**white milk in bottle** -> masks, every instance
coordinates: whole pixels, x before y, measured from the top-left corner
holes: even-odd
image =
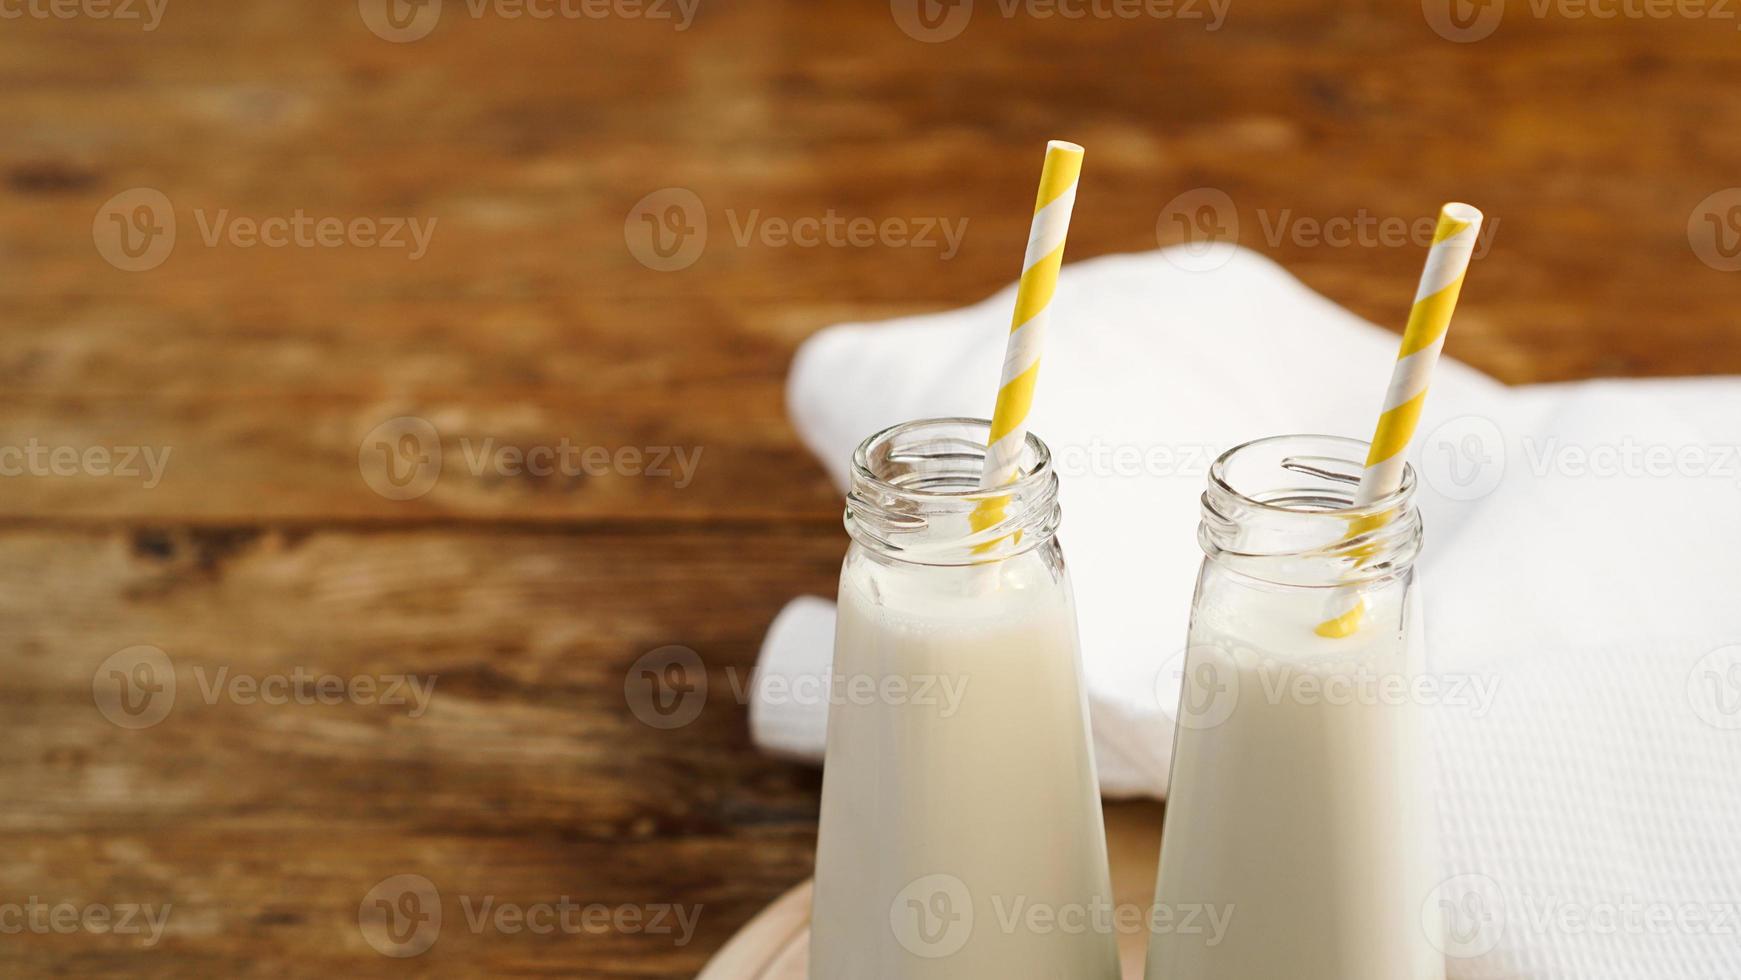
[[[1252,442],[1228,452],[1212,467],[1199,536],[1205,552],[1183,664],[1171,782],[1155,900],[1177,924],[1196,906],[1214,907],[1228,925],[1219,931],[1152,928],[1146,980],[1440,980],[1445,976],[1443,947],[1433,916],[1422,914],[1440,877],[1417,680],[1421,670],[1420,613],[1412,566],[1421,538],[1410,473],[1398,492],[1361,511],[1347,511],[1367,444],[1328,436],[1286,436]],[[1319,636],[1314,629],[1353,589],[1367,605],[1359,629],[1343,639]],[[1350,540],[1350,521],[1369,514],[1378,527]]]
[[[841,576],[813,912],[810,975],[814,980],[1008,980],[1013,977],[1097,980],[1119,976],[1104,833],[1087,722],[1072,597],[1057,539],[1057,481],[1044,446],[1030,435],[1021,481],[993,493],[977,489],[987,426],[982,420],[936,420],[907,423],[871,437],[857,452],[846,520],[853,539]],[[976,533],[967,519],[983,499],[1006,496],[1002,522]]]

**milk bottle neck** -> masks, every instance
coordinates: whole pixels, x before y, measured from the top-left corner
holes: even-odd
[[[1228,570],[1283,587],[1320,588],[1372,582],[1407,573],[1419,552],[1422,535],[1421,520],[1413,501],[1415,474],[1406,467],[1400,489],[1367,505],[1352,507],[1368,446],[1365,441],[1320,435],[1285,435],[1256,440],[1231,449],[1213,463],[1202,502],[1199,542],[1209,559]]]
[[[1002,561],[1050,542],[1059,524],[1058,481],[1048,448],[1031,433],[1026,438],[1017,481],[988,491],[979,487],[990,423],[982,419],[942,418],[912,421],[888,428],[866,439],[854,454],[845,514],[845,528],[857,544],[881,560],[931,566],[969,566]]]

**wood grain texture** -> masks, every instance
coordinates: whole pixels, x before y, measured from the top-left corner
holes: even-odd
[[[80,470],[0,476],[0,688],[11,737],[0,741],[0,902],[172,903],[163,938],[25,931],[0,941],[0,973],[135,976],[438,975],[691,976],[753,914],[809,874],[817,775],[752,751],[739,696],[766,620],[794,593],[829,592],[842,546],[838,497],[785,422],[781,386],[792,350],[823,324],[945,308],[984,297],[1017,273],[1040,145],[1055,136],[1090,147],[1070,244],[1072,259],[1150,248],[1181,233],[1163,218],[1170,201],[1197,187],[1226,193],[1245,244],[1273,256],[1332,299],[1392,327],[1404,317],[1422,257],[1416,247],[1314,243],[1314,222],[1424,218],[1451,196],[1482,205],[1494,231],[1449,352],[1508,381],[1741,371],[1733,320],[1741,279],[1699,261],[1687,238],[1701,201],[1732,184],[1741,135],[1734,22],[1572,18],[1513,3],[1492,38],[1456,45],[1433,33],[1416,3],[1234,2],[1218,30],[1179,20],[1039,17],[1047,5],[980,2],[959,38],[931,45],[905,35],[887,2],[700,2],[688,27],[638,17],[532,19],[448,0],[428,37],[400,45],[370,33],[357,0],[170,2],[156,30],[94,17],[0,20],[0,449],[145,447],[170,454],[159,481]],[[689,943],[643,930],[548,936],[466,928],[462,898],[535,905],[564,897],[613,906],[702,906]],[[245,704],[200,692],[219,668],[250,677],[434,675],[436,691],[419,718],[381,704]],[[295,216],[433,221],[425,253],[379,247],[245,247],[205,226]],[[477,448],[554,446],[699,450],[691,481],[612,470],[539,476],[464,465]],[[446,922],[436,945],[413,959],[381,956],[357,921],[370,888],[396,874],[424,874],[440,891]],[[144,643],[169,657],[179,687],[170,716],[138,732],[110,724],[95,703],[109,656]],[[435,428],[444,468],[428,493],[399,501],[373,489],[358,458],[382,422],[410,415]],[[174,248],[159,268],[126,272],[100,252],[104,203],[135,187],[161,191],[178,223]],[[710,691],[699,718],[671,731],[645,725],[630,707],[644,656],[671,644],[695,650]],[[782,245],[766,223],[834,217],[954,223],[960,247]],[[708,230],[693,265],[663,273],[645,263],[631,210],[670,187],[694,193]]]
[[[455,975],[521,970],[638,977],[684,974],[772,895],[808,874],[817,774],[760,757],[747,742],[742,705],[760,626],[786,595],[827,585],[839,550],[825,535],[713,530],[298,532],[17,531],[0,538],[0,636],[10,654],[6,700],[13,736],[0,744],[9,802],[0,815],[0,879],[17,900],[172,904],[164,939],[144,954],[136,937],[77,935],[9,935],[5,955],[25,973],[68,969],[173,976],[289,971],[303,975],[385,974],[393,964],[366,945],[356,919],[369,889],[392,875],[423,874],[440,889],[446,922],[420,968]],[[656,934],[538,935],[469,926],[462,901],[554,905],[566,896],[578,904],[694,905],[700,917],[686,945]],[[162,650],[176,675],[167,715],[148,728],[122,729],[92,699],[109,655],[142,644]],[[707,680],[692,721],[670,729],[650,727],[633,668],[641,653],[682,642]],[[314,681],[286,690],[279,705],[225,683],[229,677],[291,678],[312,676],[424,678],[425,700],[394,706],[382,679],[374,697],[320,702]]]

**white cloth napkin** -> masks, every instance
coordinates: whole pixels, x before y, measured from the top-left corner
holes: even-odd
[[[1432,716],[1441,768],[1439,810],[1447,842],[1448,900],[1470,911],[1470,938],[1453,961],[1453,977],[1739,978],[1741,967],[1741,380],[1601,381],[1508,388],[1447,357],[1438,368],[1412,452],[1428,539],[1420,562],[1431,673],[1446,680]],[[1031,428],[1051,445],[1062,480],[1062,543],[1074,578],[1101,786],[1109,797],[1166,793],[1176,678],[1199,556],[1194,530],[1208,462],[1247,438],[1295,431],[1369,436],[1398,339],[1324,299],[1261,256],[1237,249],[1219,269],[1190,272],[1202,257],[1176,251],[1099,258],[1063,270]],[[1014,287],[962,311],[823,330],[799,349],[788,384],[789,409],[801,438],[842,486],[852,448],[868,433],[912,417],[986,414],[1006,334]],[[781,612],[764,643],[751,710],[754,739],[767,750],[815,761],[825,746],[826,700],[789,696],[830,673],[833,604],[805,597]],[[1461,317],[1480,317],[1480,262],[1472,270]]]

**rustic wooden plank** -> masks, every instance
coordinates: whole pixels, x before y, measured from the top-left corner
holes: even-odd
[[[1726,336],[1738,279],[1700,263],[1686,241],[1695,206],[1731,182],[1741,111],[1710,78],[1732,59],[1733,32],[1712,21],[1571,21],[1514,11],[1490,40],[1459,46],[1435,36],[1414,4],[1331,10],[1301,1],[1232,10],[1219,31],[1166,20],[1045,20],[984,9],[957,40],[933,46],[902,35],[886,5],[706,5],[684,32],[644,21],[540,21],[450,12],[425,41],[390,45],[367,32],[353,3],[175,8],[150,35],[92,21],[18,22],[0,47],[8,147],[0,153],[0,315],[17,329],[4,357],[6,444],[37,438],[80,448],[119,438],[175,450],[161,493],[79,478],[9,481],[3,512],[172,519],[359,517],[823,514],[833,495],[791,440],[778,395],[787,356],[803,335],[834,319],[941,308],[980,298],[1012,277],[1039,140],[1062,133],[1092,147],[1071,256],[1143,249],[1178,234],[1158,220],[1176,194],[1202,186],[1227,192],[1246,244],[1273,255],[1333,298],[1391,327],[1403,317],[1421,256],[1417,246],[1325,247],[1312,233],[1325,220],[1421,218],[1450,195],[1479,201],[1492,215],[1493,247],[1461,312],[1451,351],[1509,380],[1741,371],[1741,349]],[[372,426],[402,413],[427,417],[452,436],[712,448],[688,493],[651,480],[504,481],[515,491],[448,480],[426,498],[396,506],[359,491],[355,449]],[[206,246],[199,219],[292,215],[436,220],[424,257],[393,249]],[[964,222],[961,248],[781,246],[736,234],[747,223],[828,215]],[[91,221],[110,195],[140,185],[162,190],[178,216],[178,244],[160,269],[124,273],[98,256]],[[707,247],[692,267],[659,273],[637,261],[623,226],[636,201],[667,186],[693,189],[708,217]]]
[[[446,920],[438,945],[411,965],[447,976],[520,971],[621,977],[687,975],[764,903],[809,873],[818,773],[763,757],[749,745],[743,699],[762,627],[788,595],[829,589],[844,541],[834,529],[656,530],[625,528],[592,531],[287,531],[268,528],[15,531],[0,534],[0,640],[8,676],[3,698],[12,737],[0,742],[8,790],[0,815],[0,901],[172,904],[162,942],[146,950],[139,935],[8,935],[6,957],[21,969],[212,975],[249,971],[377,975],[393,964],[372,949],[357,927],[358,904],[378,881],[418,873],[437,883]],[[565,894],[580,905],[703,907],[689,942],[641,932],[538,936],[490,924],[475,932],[465,916],[487,897],[518,907],[558,903]],[[684,684],[707,682],[672,728],[650,713],[638,667],[646,653],[675,643],[695,652]],[[136,662],[113,656],[142,643],[162,651],[176,684],[168,691],[160,672],[129,688],[134,706],[168,706],[149,728],[121,728],[118,702],[93,700]],[[422,677],[427,698],[389,705],[392,677]],[[235,678],[254,678],[288,702],[265,704]],[[346,694],[313,678],[344,678]],[[299,687],[270,688],[303,672]]]

